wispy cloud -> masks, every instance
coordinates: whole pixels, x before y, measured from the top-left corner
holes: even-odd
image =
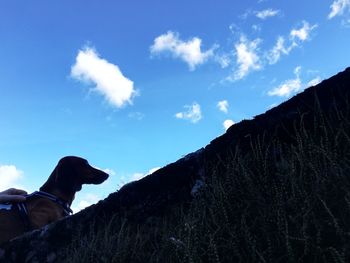
[[[292,49],[296,46],[296,44],[292,44],[286,47],[285,44],[285,38],[281,36],[279,36],[274,47],[267,53],[267,57],[269,64],[274,64],[278,62],[280,59],[282,54],[283,55],[288,55]]]
[[[133,82],[124,76],[117,65],[115,65],[100,57],[94,48],[86,47],[78,51],[75,64],[71,67],[71,77],[83,82],[92,83],[96,85],[94,90],[103,95],[108,102],[119,109],[127,104],[132,104],[132,97],[136,94]]]
[[[306,21],[303,21],[301,27],[292,29],[289,34],[289,39],[282,36],[278,36],[276,43],[271,50],[267,52],[266,56],[266,60],[267,58],[269,64],[273,64],[277,63],[280,59],[282,55],[289,55],[289,54],[294,48],[299,47],[303,44],[302,43],[306,41],[311,39],[311,33],[316,27],[317,29],[317,24],[311,25]]]
[[[262,20],[265,20],[272,17],[279,15],[281,12],[281,11],[276,9],[270,8],[264,9],[259,11],[255,10],[253,10],[250,8],[248,9],[246,9],[243,14],[239,15],[239,18],[243,20],[247,20],[250,17],[256,17]]]
[[[227,114],[228,112],[229,104],[227,100],[221,100],[223,101],[219,101],[217,104],[218,109],[219,107],[219,110]]]
[[[290,33],[290,37],[293,41],[297,40],[303,42],[310,39],[310,33],[318,26],[317,24],[311,25],[306,21],[302,21],[303,25],[300,28],[296,29],[292,29]]]
[[[287,80],[283,82],[277,87],[267,92],[269,96],[289,97],[291,94],[299,92],[308,87],[317,85],[321,82],[321,78],[318,76],[310,80],[304,84],[301,78],[301,67],[299,66],[294,69],[294,72],[295,78]]]
[[[346,10],[350,10],[350,0],[335,0],[330,7],[331,9],[331,11],[328,16],[328,19],[331,19],[335,17],[336,16],[343,15]]]
[[[301,67],[299,66],[294,69],[295,78],[287,80],[282,83],[277,87],[270,91],[268,91],[268,95],[271,96],[288,97],[293,93],[300,91],[302,85],[300,77],[300,73]]]
[[[342,26],[349,28],[350,26],[350,18],[346,19],[343,19],[341,25],[342,23]]]
[[[242,79],[246,76],[252,71],[260,70],[262,66],[261,63],[260,58],[258,54],[258,47],[262,39],[257,39],[250,41],[243,35],[242,35],[239,42],[235,44],[236,58],[237,68],[233,74],[234,75],[228,78],[235,81]]]
[[[234,35],[240,34],[239,40],[234,45],[234,55],[236,59],[235,64],[236,64],[232,74],[225,79],[229,81],[236,81],[244,78],[253,71],[261,70],[268,64],[270,65],[275,64],[280,60],[282,56],[286,56],[290,54],[292,50],[303,45],[305,41],[310,41],[312,38],[312,32],[319,26],[316,24],[311,24],[307,21],[303,21],[299,27],[292,28],[286,36],[278,36],[275,44],[271,49],[261,50],[260,45],[262,43],[262,39],[258,38],[252,41],[249,40],[239,29],[235,24],[230,25],[230,29]]]
[[[220,64],[221,68],[227,68],[231,63],[231,59],[229,54],[224,54],[220,55],[215,55],[214,60],[218,63]]]
[[[318,75],[317,77],[309,81],[306,86],[309,87],[314,86],[320,83],[321,81],[321,79]]]
[[[165,34],[161,35],[154,39],[154,44],[150,47],[150,51],[152,55],[168,52],[173,55],[174,58],[179,58],[188,64],[190,70],[193,71],[197,66],[202,64],[206,62],[210,58],[214,56],[214,51],[217,47],[215,44],[210,50],[202,51],[201,48],[202,41],[199,37],[194,37],[188,41],[184,41],[179,38],[179,34],[175,32],[169,31]]]
[[[156,167],[151,169],[146,173],[134,173],[131,178],[131,181],[139,180],[140,179],[155,172],[160,169],[162,168],[160,167]]]
[[[224,130],[227,131],[227,129],[231,127],[231,126],[235,124],[235,122],[233,120],[229,119],[228,119],[224,121],[223,124]]]
[[[198,121],[202,119],[202,115],[200,105],[197,103],[195,102],[191,105],[186,105],[183,107],[187,110],[186,111],[177,113],[175,115],[176,118],[181,119],[188,120],[193,123],[197,123]]]
[[[102,198],[95,194],[89,193],[87,193],[81,198],[80,199],[77,203],[73,203],[72,210],[76,213],[86,208],[87,207],[92,205],[95,204],[102,199]]]
[[[260,32],[262,29],[261,25],[255,24],[253,24],[251,28],[252,28],[252,30],[256,32]]]
[[[277,9],[268,8],[270,9],[267,9],[259,11],[256,12],[256,17],[260,18],[260,19],[264,20],[268,18],[273,17],[279,14],[280,12],[280,10],[275,10]]]
[[[19,170],[15,165],[0,165],[0,183],[1,181],[0,187],[0,191],[2,191],[12,187],[17,187],[19,186],[19,182],[23,177],[23,171]]]

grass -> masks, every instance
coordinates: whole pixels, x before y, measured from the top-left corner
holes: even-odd
[[[318,111],[310,129],[306,129],[310,123],[304,123],[302,115],[289,132],[293,142],[287,144],[275,138],[269,138],[267,135],[252,139],[250,152],[241,152],[239,147],[232,149],[225,159],[216,163],[208,162],[206,169],[207,178],[206,183],[199,194],[190,204],[171,208],[166,216],[148,218],[144,224],[135,224],[117,216],[111,219],[108,224],[101,227],[92,227],[91,232],[77,234],[75,241],[65,249],[62,261],[67,262],[186,262],[190,263],[205,262],[350,262],[350,122],[348,107],[342,111],[335,109],[329,114]]]

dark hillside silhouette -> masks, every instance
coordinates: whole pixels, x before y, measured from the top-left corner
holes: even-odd
[[[338,145],[328,145],[332,149],[347,144],[346,136],[337,131],[342,129],[347,133],[350,126],[344,119],[350,121],[350,68],[304,91],[278,106],[250,120],[245,120],[230,127],[226,133],[210,142],[207,146],[173,163],[138,181],[132,182],[124,186],[118,191],[109,195],[106,199],[70,217],[28,234],[3,245],[0,249],[0,262],[65,262],[62,250],[73,241],[78,229],[83,236],[108,223],[112,217],[124,218],[129,224],[149,224],[155,218],[161,218],[167,215],[172,208],[183,206],[185,213],[191,202],[208,189],[207,185],[214,171],[219,181],[228,171],[230,164],[238,152],[248,161],[252,158],[261,159],[262,168],[267,160],[277,165],[271,168],[271,175],[278,171],[276,167],[284,165],[285,144],[297,149],[303,147],[299,136],[313,134],[310,140],[320,136],[322,145],[330,144],[325,138],[334,138]],[[320,216],[337,218],[332,220],[342,227],[341,234],[325,227],[323,233],[304,228],[305,232],[309,231],[310,240],[315,236],[320,235],[319,248],[327,261],[328,253],[332,256],[339,254],[340,259],[349,259],[349,253],[338,252],[338,242],[344,242],[349,225],[343,226],[342,221],[350,220],[350,212],[342,212],[342,205],[346,205],[343,200],[350,183],[347,179],[332,178],[325,177],[320,180],[319,189],[308,183],[309,178],[299,178],[305,181],[305,192],[316,193],[327,208],[322,210],[318,205],[314,205]],[[261,186],[255,196],[261,195],[267,206],[272,209],[275,198],[272,193],[275,189],[268,183],[276,179],[267,174],[252,178],[249,184]],[[302,262],[318,259],[317,248],[303,244],[306,238],[299,238],[304,241],[288,241],[286,252],[300,249],[302,256],[298,256]],[[267,252],[256,252],[257,262],[268,256],[272,259],[281,258],[282,262],[287,262],[282,248],[274,251],[271,247],[280,246],[275,238],[266,248],[267,243],[259,245],[258,241],[254,241],[254,247]],[[302,200],[293,200],[286,197],[284,210],[291,213],[289,225],[280,228],[298,232],[298,216],[291,217],[298,208],[298,203]],[[256,205],[257,209],[253,210],[251,216],[257,218],[261,217],[259,210],[265,203],[257,204],[250,201],[255,195],[245,199],[244,192],[239,197],[248,209]],[[248,258],[246,262],[251,262],[251,252],[238,252],[248,245],[242,241],[242,245],[237,245],[237,258]],[[256,240],[260,235],[252,221],[251,231],[256,234]],[[299,189],[286,189],[279,194],[293,192]],[[304,168],[296,164],[294,168],[302,173]],[[212,256],[220,258],[219,247]],[[335,127],[332,132],[324,130],[326,126]],[[338,185],[345,186],[341,189],[330,187]],[[232,179],[239,185],[239,177]],[[260,166],[247,168],[259,170]],[[326,239],[321,236],[329,233]],[[266,151],[266,160],[262,157]],[[95,227],[90,228],[93,221]],[[333,171],[330,166],[329,174]]]

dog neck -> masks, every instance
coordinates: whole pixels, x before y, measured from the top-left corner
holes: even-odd
[[[59,198],[64,201],[70,205],[71,205],[74,199],[76,191],[69,187],[65,188],[65,185],[61,184],[57,184],[57,178],[59,173],[59,169],[56,167],[46,182],[40,187],[40,191],[43,191],[53,195]],[[69,185],[68,181],[67,184]]]
[[[71,205],[75,197],[75,193],[70,194],[66,194],[61,191],[58,190],[58,189],[54,189],[50,192],[47,192],[57,197],[66,202],[67,202],[67,204]]]
[[[53,189],[47,188],[43,186],[43,187],[40,188],[40,191],[43,191],[55,196],[66,202],[70,206],[72,203],[75,197],[75,193],[68,194],[63,192],[58,189]]]

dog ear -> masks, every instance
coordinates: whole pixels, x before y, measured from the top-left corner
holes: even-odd
[[[67,194],[71,194],[76,192],[80,190],[82,188],[79,189],[79,185],[78,178],[76,178],[76,173],[73,166],[69,161],[69,160],[64,159],[66,160],[61,159],[55,169],[55,183],[59,189],[63,192]]]

